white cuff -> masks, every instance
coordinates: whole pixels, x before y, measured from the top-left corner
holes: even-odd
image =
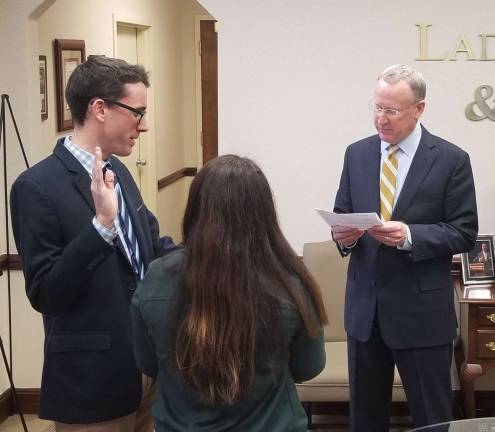
[[[403,246],[397,246],[397,249],[407,251],[411,251],[412,249],[412,240],[410,230],[408,226],[406,225],[405,225],[407,233],[406,239],[405,239],[403,244],[401,245]]]
[[[92,221],[92,222],[94,226],[97,231],[106,242],[112,245],[114,238],[119,234],[114,223],[111,228],[108,228],[99,222],[95,216]]]

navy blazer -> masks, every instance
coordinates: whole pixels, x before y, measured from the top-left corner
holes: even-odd
[[[390,348],[399,349],[431,346],[449,343],[456,335],[456,321],[451,266],[452,255],[472,250],[477,236],[478,224],[474,182],[468,154],[456,146],[430,133],[422,127],[422,137],[390,220],[400,221],[408,225],[412,239],[412,250],[408,252],[380,244],[365,232],[352,250],[348,269],[344,317],[346,331],[357,340],[367,341],[370,335],[376,311],[384,341]],[[379,136],[375,135],[350,145],[346,151],[343,170],[335,202],[334,211],[342,213],[373,212],[380,213],[379,182],[381,153]]]
[[[22,259],[27,295],[34,309],[42,313],[45,333],[44,358],[39,416],[43,418],[68,423],[88,423],[108,420],[129,414],[137,409],[141,396],[141,375],[136,367],[131,338],[130,303],[137,281],[119,239],[111,246],[98,234],[92,223],[95,210],[90,188],[90,176],[80,163],[63,145],[64,139],[60,139],[52,155],[21,174],[12,186],[11,195],[12,226],[17,247]],[[145,270],[151,261],[175,246],[169,237],[159,238],[158,222],[144,204],[138,189],[129,172],[117,158],[109,157],[119,181],[138,241]]]

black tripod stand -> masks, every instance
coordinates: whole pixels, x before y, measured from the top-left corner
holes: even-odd
[[[5,232],[7,260],[9,260],[10,254],[9,227],[9,207],[8,202],[7,152],[6,129],[6,115],[5,106],[7,104],[17,137],[18,143],[22,153],[26,167],[29,168],[29,166],[24,148],[20,136],[9,99],[9,95],[3,94],[1,96],[0,123],[0,148],[3,141],[3,160],[4,182],[4,199],[5,221]],[[19,404],[12,376],[12,369],[9,365],[1,336],[0,337],[0,346],[5,367],[8,375],[12,396],[23,426],[24,432],[28,432],[24,417]],[[8,311],[9,341],[9,350],[10,364],[12,367],[12,321],[11,298],[11,289],[10,266],[7,266]]]

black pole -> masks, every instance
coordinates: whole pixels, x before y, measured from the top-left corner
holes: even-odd
[[[5,222],[6,254],[7,254],[7,263],[9,263],[10,257],[9,219],[8,189],[7,185],[8,180],[7,169],[7,146],[6,135],[5,102],[7,102],[12,121],[15,129],[19,145],[23,155],[27,169],[29,166],[17,125],[13,114],[8,95],[2,93],[1,98],[0,123],[0,147],[3,142],[4,198]],[[10,367],[6,355],[2,339],[0,335],[0,346],[5,366],[8,376],[13,399],[23,426],[24,432],[28,432],[27,426],[17,397],[17,393],[12,379],[13,363],[12,358],[13,354],[12,339],[12,317],[11,294],[11,289],[10,266],[7,264],[7,279],[8,301],[9,353]]]
[[[7,157],[6,152],[6,134],[5,111],[5,102],[6,98],[2,95],[1,117],[3,126],[2,133],[2,139],[4,144],[3,149],[4,191],[4,201],[5,223],[5,232],[6,244],[7,264],[10,256],[9,254],[10,250],[9,243],[9,229],[8,231],[9,223],[8,205],[7,184],[7,172],[6,161]],[[11,299],[11,286],[9,265],[7,265],[7,278],[8,300],[8,318],[9,340],[9,363],[12,371],[13,370],[12,355],[12,322]]]
[[[10,102],[9,96],[7,94],[3,94],[2,97],[4,99],[8,102],[7,103],[11,117],[15,130],[20,148],[23,156],[26,167],[27,168],[29,168],[29,164],[27,158],[22,141],[20,135],[18,128],[13,112]],[[4,144],[5,142],[5,137],[4,139]]]
[[[13,397],[15,405],[16,406],[23,426],[24,432],[28,432],[27,426],[18,401],[17,395],[13,381],[12,376],[12,374],[9,368],[6,355],[1,336],[0,337],[0,346],[2,354],[3,359],[8,376]]]

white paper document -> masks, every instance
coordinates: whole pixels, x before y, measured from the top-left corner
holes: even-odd
[[[327,224],[331,226],[336,225],[344,226],[352,228],[367,229],[379,225],[384,225],[376,213],[357,213],[339,214],[316,208],[316,212],[324,219]]]

